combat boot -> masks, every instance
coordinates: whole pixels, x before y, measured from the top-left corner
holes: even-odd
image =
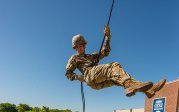
[[[136,92],[139,92],[146,91],[152,87],[153,85],[153,83],[151,82],[144,82],[146,83],[136,81],[132,79],[128,79],[130,80],[126,80],[124,83],[125,90],[126,94],[126,96],[131,96],[135,95]]]
[[[150,98],[155,95],[155,92],[160,91],[158,90],[162,89],[166,82],[166,79],[162,79],[164,80],[161,80],[157,83],[153,85],[153,87],[148,90],[144,92],[148,98]]]

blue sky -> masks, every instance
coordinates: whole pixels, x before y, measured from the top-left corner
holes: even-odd
[[[31,106],[47,106],[51,108],[57,108],[64,109],[69,108],[75,111],[82,111],[82,106],[80,90],[80,82],[77,81],[71,82],[65,78],[65,68],[67,61],[72,55],[76,53],[72,48],[71,41],[72,36],[81,33],[88,42],[86,52],[91,53],[99,50],[103,35],[103,27],[107,21],[108,15],[112,0],[37,0],[1,0],[0,3],[0,91],[0,102],[8,102],[17,104],[21,103],[25,103]],[[139,81],[149,81],[156,82],[165,77],[169,81],[175,80],[179,75],[179,54],[178,50],[179,46],[179,0],[116,0],[114,7],[110,25],[112,34],[111,45],[112,50],[109,56],[102,60],[101,60],[100,64],[113,62],[115,61],[120,63],[126,71]],[[132,97],[126,97],[124,93],[124,89],[116,86],[100,90],[94,90],[84,84],[86,103],[86,112],[110,112],[115,109],[142,108],[145,102],[145,94],[139,93]]]

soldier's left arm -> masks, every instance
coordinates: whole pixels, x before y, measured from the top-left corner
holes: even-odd
[[[100,57],[98,52],[97,54],[96,52],[96,55],[94,55],[94,57],[96,60],[99,56],[99,60],[104,58],[104,57],[108,56],[111,50],[110,43],[111,36],[110,31],[110,30],[109,26],[105,26],[104,30],[105,38],[104,44],[100,52]]]
[[[99,59],[101,59],[109,55],[110,51],[111,51],[110,42],[110,37],[106,36],[105,38],[105,42],[101,51],[101,53]],[[110,36],[110,35],[109,34],[109,36]]]
[[[104,29],[105,38],[105,42],[101,51],[100,50],[101,54],[99,58],[100,59],[105,58],[103,57],[108,56],[111,50],[110,45],[110,40],[111,36],[110,31],[110,27],[109,26],[105,26]]]

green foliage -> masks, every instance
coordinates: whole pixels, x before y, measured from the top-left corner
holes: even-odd
[[[43,106],[40,112],[50,112],[49,107],[47,107]]]
[[[19,106],[17,106],[17,108],[18,112],[26,112],[32,110],[32,109],[29,105],[25,104],[19,104]]]
[[[41,109],[38,107],[34,107],[32,110],[32,112],[40,112]]]
[[[72,111],[68,109],[64,110],[54,109],[49,109],[49,107],[44,106],[41,108],[37,107],[33,107],[35,108],[28,106],[30,105],[24,104],[19,104],[17,107],[15,104],[5,103],[0,103],[0,112],[72,112]]]
[[[0,112],[18,112],[16,108],[16,105],[15,104],[5,103],[1,103],[0,106]]]
[[[72,111],[67,109],[65,110],[54,109],[50,109],[50,112],[72,112]]]

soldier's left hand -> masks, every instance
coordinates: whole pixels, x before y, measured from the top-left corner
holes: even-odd
[[[105,26],[104,29],[104,34],[106,35],[107,39],[110,39],[111,35],[110,34],[110,30],[109,26]]]

